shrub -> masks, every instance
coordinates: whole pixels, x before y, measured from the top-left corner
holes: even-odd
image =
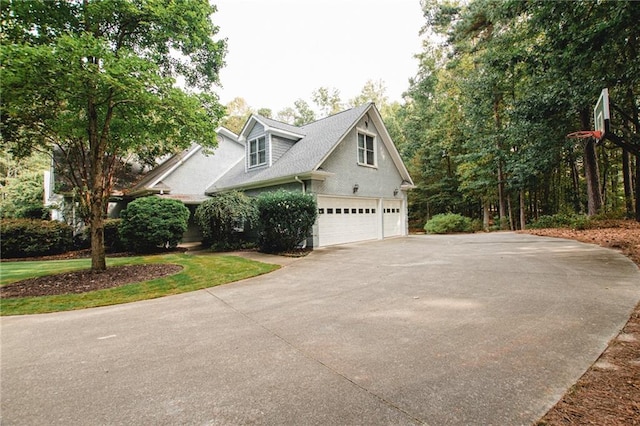
[[[591,226],[591,220],[588,216],[582,215],[575,215],[557,214],[555,215],[543,215],[529,225],[529,228],[533,229],[550,228],[557,228],[586,229]]]
[[[28,219],[8,219],[0,221],[0,239],[2,243],[2,256],[6,258],[19,257],[26,257],[48,255],[63,253],[71,249],[73,244],[72,228],[68,225],[62,222],[56,221],[47,221]]]
[[[127,208],[120,213],[122,220],[119,227],[119,234],[123,244],[132,251],[142,253],[155,251],[160,247],[171,248],[176,247],[187,228],[190,213],[187,207],[180,201],[152,196],[137,199],[128,204]]]
[[[268,252],[281,252],[295,249],[309,234],[317,216],[316,202],[312,195],[295,192],[280,190],[281,191],[263,193],[257,199],[259,230],[259,237],[258,244],[261,251]]]
[[[115,252],[125,248],[121,241],[119,233],[119,228],[122,222],[122,219],[106,219],[104,222],[104,240],[105,250],[109,252]]]
[[[49,209],[45,207],[41,204],[31,204],[17,210],[14,217],[18,218],[33,219],[40,220],[49,220],[51,214]]]
[[[196,209],[194,217],[203,234],[203,244],[208,245],[220,250],[236,249],[242,247],[245,243],[245,229],[253,226],[257,217],[257,211],[253,201],[241,192],[234,191],[226,193],[219,194],[205,201]]]
[[[441,234],[463,232],[474,232],[474,222],[469,218],[458,214],[449,213],[445,214],[439,214],[432,217],[424,226],[424,230],[429,234]]]

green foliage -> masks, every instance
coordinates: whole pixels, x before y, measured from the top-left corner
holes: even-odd
[[[577,213],[598,211],[600,193],[604,194],[603,207],[607,212],[630,210],[631,196],[622,191],[623,173],[627,181],[633,180],[628,167],[622,167],[621,150],[609,141],[588,152],[585,143],[566,139],[570,131],[590,128],[591,112],[601,89],[608,86],[612,100],[627,116],[612,108],[612,130],[638,146],[637,121],[640,60],[638,50],[640,9],[631,2],[532,2],[483,0],[461,1],[425,0],[422,4],[425,19],[423,51],[418,55],[419,68],[405,96],[406,104],[394,112],[393,126],[400,129],[401,135],[393,134],[417,188],[409,194],[409,212],[413,220],[450,211],[473,217],[481,217],[484,207],[502,215],[497,222],[516,223],[520,216],[513,207],[522,206],[525,218],[536,216],[541,212],[548,215],[567,210]],[[598,168],[600,173],[585,173]],[[441,37],[429,37],[433,32]]]
[[[65,252],[72,248],[73,243],[72,228],[68,225],[62,222],[56,221],[46,221],[26,219],[5,219],[0,221],[0,240],[2,243],[2,257],[6,258],[39,256],[57,254]]]
[[[206,0],[177,2],[155,1],[65,1],[31,0],[4,2],[0,11],[3,28],[2,48],[0,54],[2,89],[0,100],[0,130],[3,142],[12,153],[19,157],[25,157],[38,150],[59,152],[56,176],[77,194],[82,219],[99,234],[113,183],[131,158],[147,162],[197,143],[207,147],[215,146],[217,139],[215,130],[224,111],[211,89],[216,84],[226,50],[226,41],[214,39],[218,31],[210,17],[217,9]],[[93,249],[94,269],[104,269],[104,253],[98,244]],[[178,79],[185,84],[176,85]]]
[[[187,228],[190,213],[187,207],[180,201],[152,196],[137,199],[128,204],[127,208],[120,213],[121,221],[119,228],[119,232],[122,243],[129,249],[135,252],[143,253],[156,251],[160,248],[173,248],[177,246]]]
[[[119,229],[122,223],[122,219],[106,219],[104,222],[104,239],[105,249],[109,252],[115,252],[124,249],[124,245],[120,238]]]
[[[261,251],[268,252],[281,252],[294,249],[307,238],[317,217],[317,207],[313,195],[290,191],[280,190],[276,192],[267,192],[260,195],[257,199],[258,219],[260,231],[258,243]]]
[[[27,158],[18,159],[6,152],[0,158],[0,216],[4,218],[29,218],[46,219],[49,215],[43,205],[44,191],[43,172],[49,168],[50,158],[43,154],[37,153]]]
[[[593,219],[585,215],[559,214],[554,215],[545,215],[541,216],[536,220],[527,226],[532,229],[555,228],[569,228],[579,230],[590,228],[593,222]]]
[[[211,246],[217,250],[239,249],[245,242],[245,230],[254,225],[257,217],[257,210],[252,200],[241,192],[233,191],[216,195],[200,204],[195,212],[195,219],[203,234],[203,243]]]
[[[424,226],[424,230],[429,234],[465,233],[471,232],[475,232],[475,226],[478,226],[469,218],[458,214],[450,213],[445,214],[439,214],[432,217]]]

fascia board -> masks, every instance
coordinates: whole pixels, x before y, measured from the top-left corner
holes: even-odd
[[[404,180],[408,182],[413,188],[413,182],[396,147],[391,138],[379,112],[376,107],[372,104],[373,108],[369,108],[374,112],[372,115],[376,127],[381,135],[381,138],[395,165]]]

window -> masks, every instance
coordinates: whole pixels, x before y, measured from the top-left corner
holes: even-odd
[[[375,146],[374,142],[375,140],[374,136],[367,134],[362,133],[358,133],[358,164],[370,166],[376,166],[375,155]]]
[[[249,141],[249,167],[254,167],[266,164],[266,137],[263,136]]]

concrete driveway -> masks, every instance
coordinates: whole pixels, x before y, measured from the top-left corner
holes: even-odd
[[[350,425],[361,424],[504,425],[531,424],[550,408],[599,355],[624,324],[640,296],[640,272],[634,264],[616,252],[576,242],[508,233],[444,236],[418,236],[322,249],[269,275],[206,290],[144,302],[74,312],[1,318],[1,421],[2,425],[187,424],[287,424]]]

